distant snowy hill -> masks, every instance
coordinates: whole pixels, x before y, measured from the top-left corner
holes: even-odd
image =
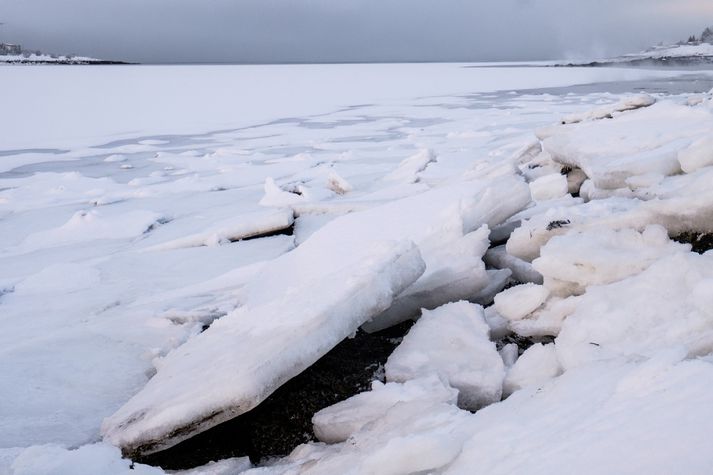
[[[0,64],[123,64],[122,62],[105,60],[88,57],[78,56],[58,56],[52,55],[31,53],[33,54],[7,55],[0,55]]]
[[[647,65],[688,67],[693,66],[706,66],[713,65],[713,26],[705,29],[698,39],[693,35],[685,42],[680,42],[673,45],[659,45],[638,53],[632,53],[617,57],[596,60],[589,62],[568,63],[567,65],[580,66],[605,66],[625,64],[647,66]]]

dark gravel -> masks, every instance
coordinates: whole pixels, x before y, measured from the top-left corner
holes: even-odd
[[[359,331],[354,338],[345,340],[312,366],[277,390],[255,409],[230,421],[224,423],[166,450],[135,459],[134,461],[173,470],[192,468],[215,460],[248,455],[254,464],[271,457],[287,455],[298,445],[315,439],[312,431],[311,418],[315,412],[368,389],[384,363],[413,323],[408,322],[390,329],[372,334]]]

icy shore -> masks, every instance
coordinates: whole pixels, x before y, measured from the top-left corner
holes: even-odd
[[[698,94],[531,93],[514,91],[401,98],[243,128],[183,136],[156,136],[64,151],[0,150],[0,249],[0,362],[5,369],[0,384],[0,474],[159,474],[165,471],[122,458],[159,451],[250,411],[357,331],[378,331],[409,320],[417,320],[375,376],[372,388],[315,413],[313,440],[256,467],[246,458],[231,458],[183,473],[323,474],[492,473],[603,473],[706,473],[712,461],[705,435],[713,419],[713,256],[696,236],[713,233],[713,78],[706,77]]]

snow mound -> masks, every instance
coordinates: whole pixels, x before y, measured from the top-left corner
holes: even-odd
[[[485,322],[482,307],[465,302],[458,302],[442,306],[432,311],[424,310],[422,316],[412,328],[389,358],[385,366],[387,381],[403,382],[434,374],[442,378],[459,391],[458,402],[459,406],[471,410],[475,410],[500,400],[504,373],[503,362],[494,345],[489,339],[490,328]]]
[[[671,347],[683,348],[684,353],[693,356],[713,353],[713,309],[711,299],[713,292],[713,254],[700,255],[693,253],[677,253],[660,259],[638,275],[607,285],[589,287],[584,295],[578,298],[574,309],[564,322],[556,340],[557,353],[563,367],[567,369],[594,361],[613,358],[623,355],[633,358],[645,358]]]

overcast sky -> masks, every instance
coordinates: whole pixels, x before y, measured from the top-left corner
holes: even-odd
[[[24,47],[54,53],[67,53],[140,62],[249,62],[459,61],[517,60],[597,57],[639,50],[660,41],[671,42],[699,33],[708,24],[713,24],[713,0],[60,0],[0,0],[0,41],[21,43]]]

